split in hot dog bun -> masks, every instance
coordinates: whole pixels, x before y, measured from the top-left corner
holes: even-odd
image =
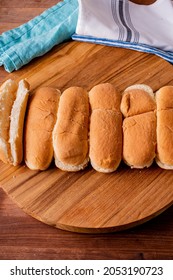
[[[11,121],[10,124],[9,136],[9,140],[11,151],[11,161],[14,166],[18,165],[22,162],[23,158],[23,131],[26,108],[29,94],[29,85],[27,81],[23,80],[22,79],[19,83],[16,95],[16,98],[12,107],[11,115],[10,117]]]
[[[155,157],[156,147],[156,117],[155,113],[156,105],[153,92],[151,88],[145,85],[133,85],[124,91],[121,103],[121,110],[125,118],[123,122],[123,158],[126,164],[133,168],[141,168],[148,167],[152,164]]]
[[[124,90],[123,95],[122,101],[120,106],[121,110],[122,113],[124,117],[128,117],[144,113],[151,111],[154,111],[156,108],[156,106],[154,94],[152,88],[147,85],[141,84],[138,84],[130,86]]]

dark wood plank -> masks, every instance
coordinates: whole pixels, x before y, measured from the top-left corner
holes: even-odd
[[[173,206],[162,214],[162,215],[145,224],[123,232],[107,234],[100,234],[96,235],[90,234],[80,234],[68,232],[50,227],[28,216],[21,210],[8,198],[4,192],[0,188],[0,259],[173,259],[173,239],[172,235],[173,229],[173,221],[172,217],[173,213]]]

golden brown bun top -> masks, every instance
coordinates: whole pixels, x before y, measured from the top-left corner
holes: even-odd
[[[45,132],[50,130],[50,123],[54,124],[56,119],[56,113],[55,109],[58,105],[59,100],[60,96],[60,91],[54,88],[48,87],[41,87],[32,95],[29,101],[27,114],[26,123],[26,128],[29,123],[29,128],[33,130],[44,130]],[[30,137],[29,134],[28,137]]]
[[[59,102],[60,95],[60,91],[57,89],[50,87],[40,87],[31,97],[29,104],[29,108],[30,107],[32,103],[32,108],[34,107],[40,111],[45,111],[46,113],[46,108],[48,107],[50,112],[54,110],[54,102]]]
[[[58,111],[58,116],[54,131],[54,150],[58,161],[65,165],[67,164],[73,166],[81,165],[85,161],[88,154],[88,137],[89,115],[89,106],[88,93],[81,87],[70,87],[63,92],[61,96]]]
[[[70,119],[71,118],[70,115],[66,115],[69,114],[74,114],[74,112],[72,111],[78,112],[78,111],[86,113],[86,107],[88,107],[88,93],[82,87],[72,86],[74,87],[69,87],[69,88],[65,90],[61,96],[61,108],[60,106],[61,113],[65,113],[64,114],[64,116],[66,119]],[[63,110],[63,112],[61,111]]]
[[[156,92],[157,111],[158,110],[173,109],[173,86],[165,86],[161,88]]]
[[[24,141],[25,149],[25,161],[28,167],[32,169],[38,169],[43,170],[47,168],[52,160],[53,154],[52,136],[51,136],[56,120],[57,116],[57,112],[60,96],[60,91],[54,88],[48,87],[42,87],[37,90],[31,97],[29,101],[28,107],[25,124],[25,143]]]
[[[58,124],[56,132],[59,134],[67,132],[68,133],[72,133],[76,135],[77,135],[80,140],[86,140],[88,137],[88,133],[89,111],[89,106],[88,93],[83,88],[79,87],[71,87],[67,89],[66,89],[61,96],[59,105],[58,114]],[[70,138],[70,136],[67,137]]]
[[[102,83],[104,84],[99,84],[95,86],[90,90],[89,94],[91,109],[93,110],[98,109],[102,109],[118,111],[119,113],[120,109],[121,95],[112,84],[108,83]]]
[[[46,86],[42,87],[41,87],[36,90],[35,95],[35,97],[36,95],[38,100],[42,99],[45,100],[48,98],[48,99],[53,97],[54,95],[57,96],[57,92],[59,96],[60,95],[60,91],[57,89],[52,87]]]
[[[134,85],[130,87],[129,87],[124,91],[121,103],[121,112],[123,113],[124,117],[128,117],[152,111],[156,109],[156,103],[154,97],[153,91],[152,90],[149,86],[143,85]]]

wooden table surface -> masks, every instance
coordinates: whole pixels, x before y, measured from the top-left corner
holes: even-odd
[[[90,259],[173,259],[173,207],[171,207],[159,216],[144,224],[132,229],[117,233],[101,234],[82,234],[69,232],[57,229],[46,225],[27,215],[15,205],[2,189],[0,189],[0,259]],[[47,8],[57,3],[57,0],[27,0],[23,1],[13,0],[9,1],[5,0],[0,0],[0,33],[7,30],[15,27],[27,21],[40,13]],[[10,75],[0,66],[0,84]]]

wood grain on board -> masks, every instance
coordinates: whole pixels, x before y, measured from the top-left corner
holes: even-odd
[[[28,215],[14,203],[10,197],[0,187],[0,259],[10,260],[17,259],[33,260],[37,259],[74,260],[98,259],[107,260],[118,260],[143,259],[147,260],[166,259],[173,260],[173,205],[162,214],[140,226],[114,233],[105,234],[101,233],[97,234],[80,234],[59,229],[42,223]],[[30,19],[40,12],[40,8],[44,9],[56,4],[59,0],[27,0],[23,1],[13,0],[0,0],[0,33],[25,22],[26,18]],[[168,83],[173,85],[173,81],[170,74],[165,78],[168,72],[172,73],[172,66],[160,61],[158,64],[153,56],[152,60],[157,68],[159,64],[159,71],[165,70],[164,79],[160,82],[160,76],[154,66],[152,67],[153,75],[156,75],[155,86],[157,89],[157,80],[161,84]],[[0,83],[9,78],[9,74],[0,66]],[[13,73],[13,77],[17,78],[25,73],[30,65],[18,71]],[[36,66],[37,62],[39,63],[41,59],[37,59],[31,64]],[[51,52],[59,51],[59,46]],[[114,69],[118,69],[118,65],[113,64]],[[140,55],[137,63],[140,68]],[[91,75],[89,75],[89,83],[91,80]],[[141,58],[143,66],[143,54]],[[140,81],[146,78],[142,76]],[[22,12],[19,11],[22,7]],[[9,175],[9,170],[6,171]]]
[[[24,164],[18,167],[13,167],[2,164],[0,179],[2,187],[8,194],[24,211],[37,219],[55,227],[62,228],[67,230],[83,232],[105,232],[121,230],[144,222],[156,216],[172,204],[173,200],[173,172],[169,171],[165,171],[154,165],[148,169],[140,170],[132,170],[128,167],[122,164],[117,171],[111,174],[103,174],[94,171],[90,166],[82,172],[72,173],[63,172],[54,167],[54,163],[47,171],[42,172],[32,171],[27,168]],[[173,84],[173,69],[171,65],[156,56],[128,50],[85,43],[75,42],[68,42],[56,47],[50,52],[44,56],[35,60],[20,70],[8,76],[14,79],[18,80],[25,78],[30,82],[32,94],[39,86],[51,86],[59,88],[62,91],[71,86],[81,86],[88,90],[96,84],[104,82],[112,82],[121,93],[126,87],[136,83],[144,83],[152,87],[154,91],[167,84]]]

